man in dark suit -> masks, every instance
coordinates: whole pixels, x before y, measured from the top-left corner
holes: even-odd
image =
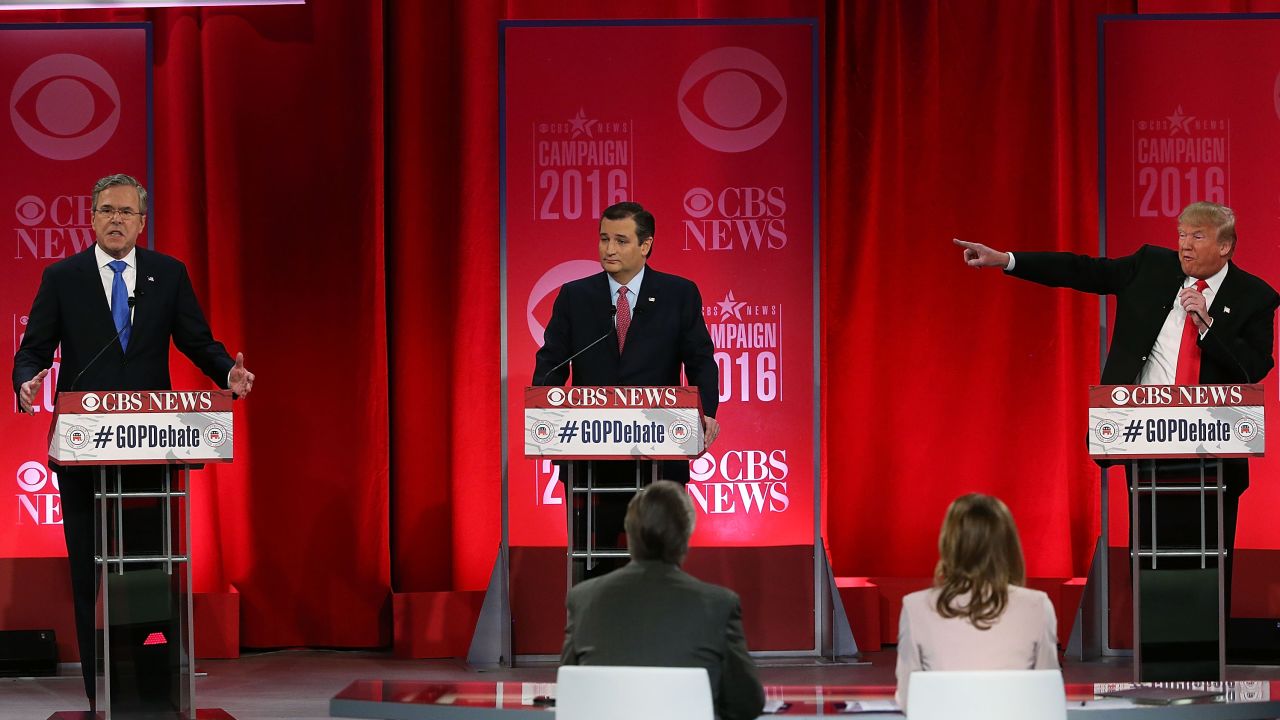
[[[55,349],[61,344],[61,362],[57,380],[57,390],[170,390],[169,359],[170,340],[219,386],[244,397],[251,391],[255,378],[244,366],[242,353],[234,361],[213,337],[199,305],[184,265],[174,258],[135,246],[147,223],[147,191],[128,175],[113,175],[99,180],[91,196],[96,245],[46,268],[31,309],[22,343],[14,358],[13,383],[22,411],[30,412],[51,369]],[[80,467],[58,468],[64,530],[69,559],[78,638],[86,691],[92,705],[95,698],[95,594],[93,495],[95,469]]]
[[[1235,215],[1231,209],[1217,203],[1197,202],[1187,206],[1179,216],[1177,251],[1146,245],[1130,256],[1112,259],[1061,253],[1002,253],[980,244],[955,240],[964,250],[965,263],[973,267],[1002,267],[1010,275],[1046,285],[1116,296],[1115,323],[1101,379],[1101,384],[1220,384],[1261,382],[1274,366],[1273,347],[1275,314],[1280,297],[1265,281],[1240,269],[1231,259],[1236,247]],[[1238,500],[1249,483],[1247,459],[1223,460],[1225,486],[1223,536],[1229,556],[1224,569],[1228,615]],[[1198,538],[1198,508],[1185,524],[1194,526]]]
[[[684,487],[669,481],[658,481],[640,491],[629,503],[625,520],[631,563],[609,574],[572,587],[567,597],[568,615],[561,664],[668,667],[704,667],[709,675],[716,715],[723,720],[744,720],[759,717],[766,697],[745,643],[739,596],[725,588],[700,581],[680,570],[697,517]]]
[[[637,203],[625,202],[606,207],[599,224],[599,255],[604,272],[564,284],[558,293],[535,364],[533,385],[562,385],[571,375],[574,386],[628,385],[633,386],[668,386],[681,384],[682,366],[689,383],[698,388],[703,407],[705,439],[709,447],[720,430],[716,418],[720,380],[712,342],[703,318],[701,296],[695,284],[687,279],[660,272],[647,265],[654,245],[655,217]],[[596,548],[614,548],[621,533],[624,504],[597,497]],[[597,484],[634,485],[637,470],[635,463],[595,463],[593,467]],[[666,461],[660,467],[660,477],[687,483],[689,472],[687,461]],[[651,470],[644,464],[639,471],[646,478]]]

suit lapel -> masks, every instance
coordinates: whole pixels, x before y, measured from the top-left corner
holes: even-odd
[[[94,246],[81,253],[82,258],[77,264],[77,271],[81,276],[80,286],[85,294],[85,307],[89,308],[95,323],[110,327],[113,334],[115,329],[110,307],[105,292]]]
[[[659,299],[661,284],[658,272],[647,267],[640,287],[634,300],[632,310],[632,321],[628,334],[628,348],[631,344],[630,341],[632,334],[638,332],[643,333],[644,329],[653,323],[653,317],[660,303]]]
[[[142,301],[149,289],[148,285],[154,285],[153,281],[147,280],[154,277],[154,268],[150,267],[149,257],[143,248],[136,248],[135,255],[135,285],[133,293],[135,300],[132,317],[132,327],[129,348],[126,352],[126,356],[133,355],[142,335],[139,331],[145,321],[150,320],[154,314],[153,309],[149,307],[152,303]]]
[[[1241,311],[1234,306],[1248,301],[1242,294],[1241,272],[1233,263],[1229,263],[1228,270],[1209,309],[1209,314],[1215,323],[1221,318],[1224,322],[1230,323]]]
[[[603,271],[595,276],[596,280],[592,294],[599,299],[598,301],[601,311],[591,310],[594,317],[598,311],[603,318],[596,332],[592,335],[593,339],[610,331],[615,322],[615,314],[608,311],[608,308],[612,306],[612,300],[609,281],[607,273]],[[617,340],[615,336],[602,342],[609,346],[611,357],[616,361],[619,357],[619,353]],[[593,306],[597,301],[592,301]]]

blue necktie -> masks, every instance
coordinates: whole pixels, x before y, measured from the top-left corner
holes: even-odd
[[[111,303],[112,316],[116,327],[119,332],[119,339],[122,349],[126,351],[131,332],[131,309],[128,304],[128,293],[123,275],[123,271],[129,266],[123,260],[116,260],[108,263],[108,267],[115,273],[112,286]]]

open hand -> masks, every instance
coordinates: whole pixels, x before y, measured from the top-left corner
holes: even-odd
[[[237,353],[235,364],[231,370],[228,377],[228,384],[235,395],[242,397],[246,396],[251,392],[255,379],[255,374],[247,370],[244,365],[244,358],[243,353]]]
[[[709,448],[719,434],[720,427],[717,420],[709,416],[704,416],[703,421],[705,446]]]
[[[19,395],[20,405],[22,412],[32,413],[36,397],[40,394],[43,382],[50,372],[51,368],[46,368],[31,379],[21,384]]]

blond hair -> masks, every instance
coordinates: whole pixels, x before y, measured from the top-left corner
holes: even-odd
[[[1217,239],[1219,243],[1229,243],[1231,247],[1228,257],[1233,256],[1237,238],[1235,228],[1235,215],[1232,209],[1222,204],[1204,201],[1189,204],[1180,214],[1178,218],[1178,223],[1194,227],[1200,226],[1207,227],[1214,227],[1217,231]]]

